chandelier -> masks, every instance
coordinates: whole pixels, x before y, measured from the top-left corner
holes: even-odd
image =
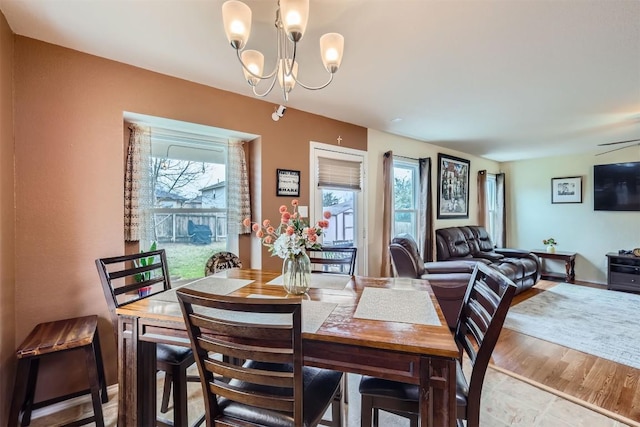
[[[298,64],[296,60],[297,43],[302,39],[307,25],[309,10],[309,0],[279,0],[276,14],[275,25],[277,33],[277,60],[274,68],[269,74],[264,74],[264,55],[256,50],[243,50],[249,38],[251,27],[251,10],[246,4],[236,0],[229,0],[222,5],[222,12],[225,31],[230,44],[236,51],[238,59],[241,63],[246,81],[252,88],[254,95],[261,97],[268,95],[274,87],[277,80],[282,90],[283,96],[287,102],[289,93],[297,84],[308,90],[318,90],[326,87],[333,81],[333,76],[340,66],[343,54],[344,40],[343,35],[336,33],[326,33],[320,39],[320,49],[324,66],[329,75],[328,81],[320,86],[309,86],[298,80]],[[256,89],[261,80],[270,80],[265,91],[261,93]]]

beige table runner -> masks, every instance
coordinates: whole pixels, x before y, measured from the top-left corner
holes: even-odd
[[[428,292],[417,290],[405,290],[381,288],[370,288],[368,287],[364,289],[353,318],[398,322],[429,325],[441,325],[441,324]]]
[[[191,282],[179,287],[160,293],[154,295],[148,298],[155,300],[171,302],[177,302],[176,290],[182,288],[186,288],[218,295],[227,295],[253,282],[253,280],[241,279],[231,279],[224,277],[217,277],[213,275]]]
[[[311,273],[311,281],[310,288],[323,289],[343,290],[351,279],[352,276],[340,274],[333,274]],[[267,283],[269,284],[278,285],[283,285],[283,277],[281,275]]]

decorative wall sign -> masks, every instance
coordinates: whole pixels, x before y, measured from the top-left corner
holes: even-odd
[[[299,197],[300,183],[300,171],[289,170],[281,169],[277,169],[277,190],[276,195],[280,196]]]
[[[439,153],[438,156],[438,186],[437,219],[469,218],[469,186],[470,162],[467,160]]]
[[[551,179],[552,195],[551,200],[553,204],[560,203],[582,203],[582,177],[569,177],[553,178]]]

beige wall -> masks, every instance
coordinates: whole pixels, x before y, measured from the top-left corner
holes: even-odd
[[[604,155],[597,156],[593,153],[504,163],[500,166],[506,170],[508,207],[510,215],[508,224],[510,240],[525,248],[543,248],[542,240],[551,237],[559,242],[557,250],[578,252],[576,263],[576,279],[601,284],[606,283],[606,252],[616,252],[620,249],[632,249],[640,246],[640,212],[609,212],[593,210],[593,165],[634,161],[640,161],[640,147],[635,146]],[[583,184],[583,202],[578,204],[551,204],[551,177],[581,176]],[[564,272],[564,266],[557,263],[552,263],[548,265],[553,271]]]
[[[432,161],[432,181],[434,229],[464,225],[477,224],[477,191],[476,178],[478,170],[486,170],[490,173],[499,173],[499,167],[497,162],[446,149],[419,141],[369,129],[368,134],[368,169],[367,184],[369,189],[382,188],[382,162],[383,154],[387,151],[392,150],[394,155],[416,158],[423,158],[430,157]],[[438,153],[446,154],[470,160],[470,176],[469,219],[456,219],[438,220],[436,215],[437,181],[437,167]],[[368,233],[370,237],[368,243],[368,257],[369,275],[379,275],[383,250],[380,239],[377,239],[375,230],[381,229],[383,220],[381,207],[383,203],[381,191],[369,191],[369,198],[367,205],[369,214],[368,221]]]
[[[196,84],[26,38],[15,36],[16,233],[16,312],[15,337],[19,342],[37,322],[93,313],[99,314],[109,381],[114,383],[116,362],[115,346],[106,306],[94,264],[95,258],[123,253],[123,110],[261,135],[259,149],[250,152],[252,167],[259,175],[251,180],[259,185],[254,202],[269,215],[275,214],[280,204],[290,202],[290,198],[275,197],[275,168],[301,170],[301,203],[308,204],[309,140],[333,143],[338,135],[343,136],[343,146],[366,150],[366,129],[360,127],[291,109],[281,121],[271,121],[274,104]],[[60,365],[55,360],[44,367],[45,384],[55,384],[60,377],[69,375],[67,368],[51,369]],[[267,269],[281,269],[281,261],[271,258],[262,251],[255,256],[264,254],[261,266]],[[251,238],[246,236],[240,244],[243,251],[251,250]],[[77,363],[73,376],[85,375],[81,363]],[[46,389],[39,389],[39,398],[48,393]]]
[[[13,112],[13,63],[14,37],[3,14],[0,12],[0,425],[6,425],[10,400],[13,384],[13,375],[15,364],[15,272],[14,268],[15,258],[14,229],[15,225],[14,206],[14,163]]]

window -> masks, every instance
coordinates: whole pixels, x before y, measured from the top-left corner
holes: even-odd
[[[486,211],[487,230],[494,244],[498,244],[497,228],[496,224],[497,218],[497,186],[496,175],[494,174],[487,173],[486,184],[486,205],[487,213]]]
[[[203,277],[206,261],[213,253],[227,249],[227,183],[226,174],[227,148],[226,144],[198,138],[194,136],[151,128],[151,161],[152,173],[151,182],[153,201],[151,209],[154,228],[153,235],[159,248],[164,248],[167,254],[169,270],[173,280],[190,279]]]
[[[324,212],[330,212],[329,227],[324,230],[323,245],[328,246],[354,246],[358,248],[356,260],[356,274],[367,275],[366,230],[366,211],[364,207],[366,178],[364,168],[366,161],[366,152],[314,142],[311,142],[310,170],[313,171],[313,177],[310,181],[311,198],[310,203],[312,219],[321,218]]]
[[[418,242],[418,213],[419,205],[418,201],[419,189],[419,175],[418,162],[409,160],[401,160],[394,158],[393,165],[394,186],[393,223],[393,230],[392,232],[394,236],[402,233],[408,233]]]

